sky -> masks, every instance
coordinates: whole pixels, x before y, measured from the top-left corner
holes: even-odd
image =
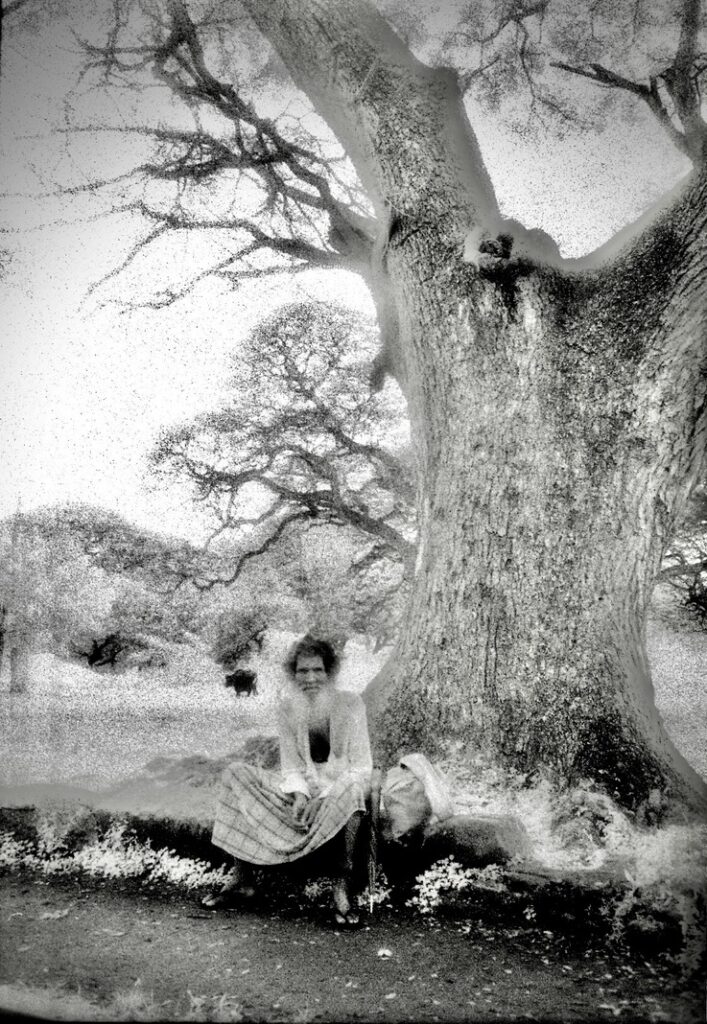
[[[228,399],[228,365],[240,341],[259,319],[281,303],[309,295],[371,309],[364,287],[352,275],[313,273],[249,282],[235,292],[209,282],[183,302],[163,311],[127,311],[114,301],[130,291],[128,277],[90,296],[90,286],[113,267],[135,238],[135,219],[113,215],[89,222],[80,219],[83,205],[35,198],[59,180],[85,181],[91,160],[117,167],[127,158],[124,141],[103,140],[101,152],[68,169],[62,138],[51,130],[61,123],[64,96],[76,81],[75,44],[68,31],[54,28],[9,36],[4,42],[0,105],[0,174],[8,197],[0,205],[0,216],[11,258],[0,291],[2,326],[0,361],[0,451],[3,457],[0,515],[66,501],[82,501],[118,512],[142,527],[199,541],[208,529],[184,490],[157,491],[146,476],[145,459],[160,430],[217,407]],[[505,133],[492,118],[471,113],[503,212],[552,233],[566,256],[578,256],[602,243],[677,181],[686,168],[645,121],[599,135],[535,141]],[[193,251],[175,246],[164,256],[175,268],[195,258]]]

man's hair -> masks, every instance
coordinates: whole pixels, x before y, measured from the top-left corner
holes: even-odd
[[[283,665],[285,670],[291,678],[295,677],[298,659],[302,656],[319,656],[328,675],[333,676],[338,672],[340,665],[340,659],[331,643],[325,639],[315,637],[310,634],[306,634],[292,646]]]

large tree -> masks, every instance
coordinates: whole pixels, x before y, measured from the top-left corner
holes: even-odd
[[[150,185],[122,207],[142,214],[152,226],[123,262],[124,267],[169,231],[206,230],[233,245],[204,271],[229,278],[265,270],[257,258],[266,250],[301,265],[355,269],[369,286],[379,315],[383,344],[373,382],[393,374],[407,399],[416,453],[420,540],[413,593],[392,667],[370,696],[383,750],[483,747],[521,768],[549,767],[563,778],[592,777],[632,807],[657,788],[688,804],[705,806],[705,785],[673,748],[656,713],[644,641],[646,610],[664,546],[705,461],[707,180],[700,83],[704,76],[703,13],[699,0],[668,4],[670,56],[649,52],[644,69],[625,74],[600,62],[588,42],[583,58],[555,60],[572,80],[588,79],[647,105],[694,169],[651,215],[585,260],[564,261],[548,237],[504,220],[461,96],[483,69],[463,73],[424,64],[368,0],[242,0],[253,24],[244,24],[234,5],[172,3],[147,5],[142,38],[122,11],[106,45],[89,50],[105,81],[118,82],[149,67],[194,116],[195,127],[107,127],[156,141],[156,155],[140,166]],[[276,123],[245,99],[236,50],[255,25],[343,147],[358,175],[359,190],[314,138],[307,122]],[[515,33],[519,65],[536,100],[553,110],[553,95],[537,93],[538,50],[529,45],[528,18],[546,15],[549,3],[511,4],[489,31],[462,27],[481,48]],[[236,205],[212,188],[209,205],[186,188],[227,174],[235,187],[245,181],[263,206]],[[560,47],[584,6],[566,3],[554,42]],[[228,44],[211,67],[207,34]],[[188,289],[169,287],[154,304],[171,303]],[[634,32],[645,13],[634,4]]]
[[[420,545],[415,588],[389,684],[385,717],[387,745],[439,746],[441,736],[490,744],[522,767],[546,763],[566,775],[598,778],[632,805],[656,787],[704,801],[704,786],[671,745],[656,714],[644,641],[646,609],[665,542],[705,459],[707,338],[707,188],[705,132],[694,75],[699,4],[687,0],[671,77],[675,102],[695,171],[656,217],[613,254],[581,270],[564,264],[517,229],[510,243],[462,101],[456,74],[420,65],[371,5],[351,1],[326,10],[315,2],[261,4],[245,0],[250,14],[343,143],[386,226],[380,260],[397,321],[389,361],[406,395],[418,453]]]

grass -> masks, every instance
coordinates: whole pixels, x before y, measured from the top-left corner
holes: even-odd
[[[108,668],[98,673],[79,664],[66,662],[44,653],[32,658],[30,691],[25,695],[8,694],[7,667],[0,681],[0,744],[5,754],[0,769],[0,784],[64,781],[96,789],[135,773],[156,757],[223,756],[237,749],[248,735],[275,731],[274,713],[282,678],[280,666],[292,636],[283,633],[270,639],[257,663],[259,696],[239,699],[223,686],[223,672],[202,651],[185,647],[167,670],[132,671],[119,674]],[[672,740],[697,770],[707,777],[707,631],[699,630],[676,607],[671,591],[657,591],[648,632],[648,645],[658,706]],[[353,644],[342,669],[341,686],[360,691],[377,670],[383,658]]]
[[[707,777],[707,630],[700,626],[695,618],[676,605],[674,593],[665,587],[657,590],[654,599],[654,612],[649,623],[647,646],[654,682],[656,703],[669,736],[680,751],[703,778]]]
[[[32,657],[29,693],[21,695],[8,694],[8,677],[0,678],[0,745],[4,751],[0,784],[13,785],[32,782],[68,782],[93,788],[105,787],[138,771],[157,756],[182,757],[193,755],[220,757],[233,752],[250,734],[275,732],[275,709],[281,683],[281,664],[291,636],[282,633],[269,642],[258,662],[258,697],[240,699],[224,686],[223,671],[201,651],[186,647],[166,670],[115,672],[108,667],[100,672],[41,653]],[[341,686],[361,690],[379,667],[380,660],[355,645],[342,670]]]
[[[0,985],[0,1005],[6,1013],[35,1015],[39,1019],[77,1021],[160,1021],[170,1019],[186,1021],[240,1022],[243,1018],[240,1005],[231,997],[225,994],[217,996],[193,994],[188,988],[175,1005],[171,1000],[159,1003],[155,1001],[154,993],[145,991],[141,982],[138,978],[130,988],[115,991],[108,999],[100,1003],[86,998],[79,992],[56,986],[36,987],[22,984]]]

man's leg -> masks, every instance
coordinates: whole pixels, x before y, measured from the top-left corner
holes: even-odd
[[[351,905],[355,867],[359,836],[363,819],[363,811],[356,811],[347,822],[342,831],[342,851],[339,869],[341,874],[334,887],[333,900],[337,923],[348,924],[358,923],[358,913]]]
[[[202,905],[208,907],[216,907],[226,904],[230,898],[234,898],[239,896],[250,897],[255,896],[255,890],[252,884],[252,865],[238,858],[232,857],[233,865],[229,874],[220,891],[203,898]]]

